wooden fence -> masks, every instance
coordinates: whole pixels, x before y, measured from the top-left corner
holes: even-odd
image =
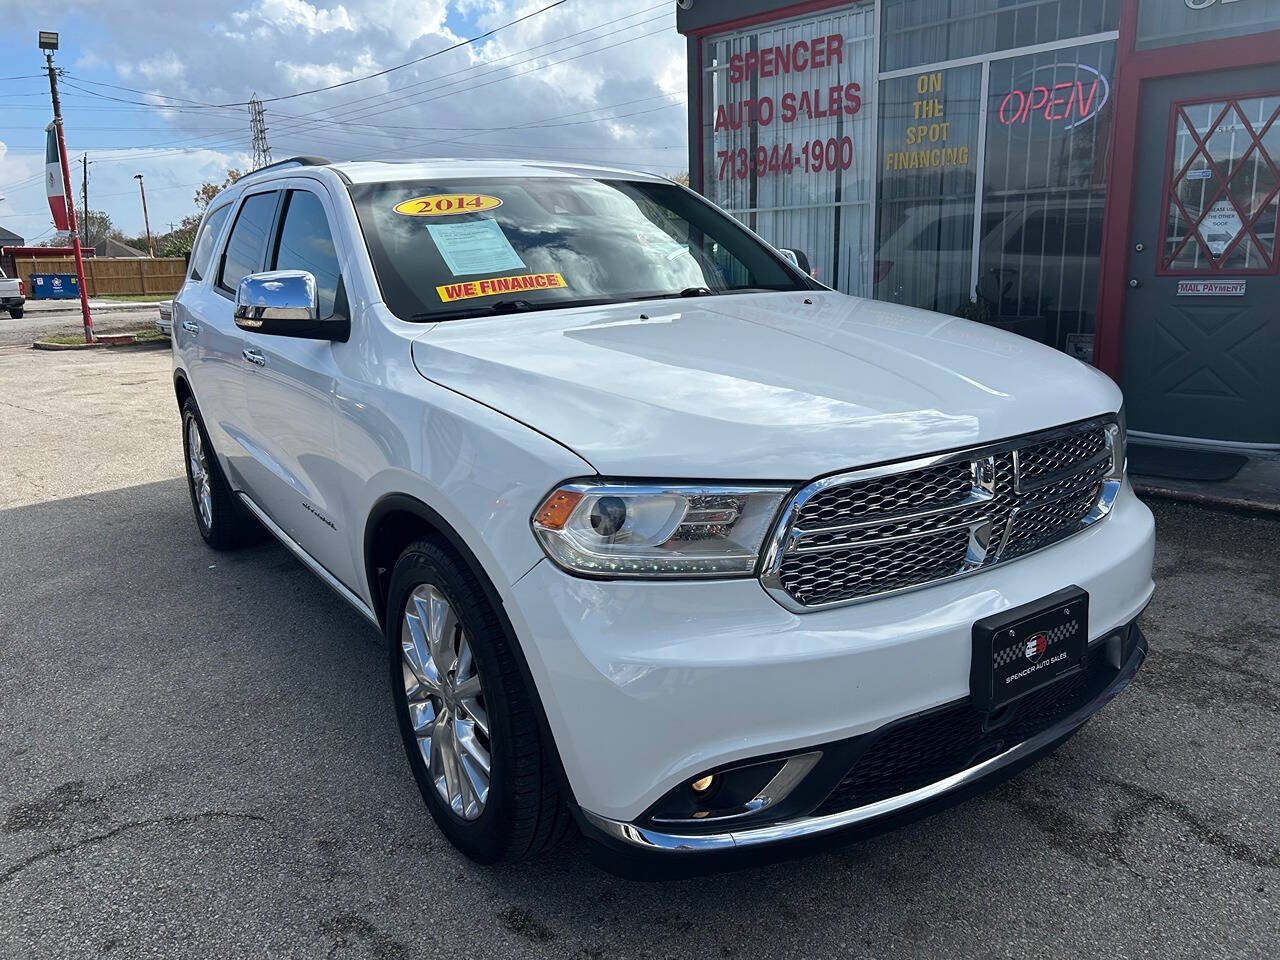
[[[90,257],[84,259],[85,276],[88,295],[92,297],[107,295],[119,296],[140,295],[175,294],[181,286],[186,272],[186,264],[183,258],[104,258]],[[31,273],[75,274],[74,258],[47,258],[16,257],[14,263],[18,276],[23,279],[29,297],[32,290]]]

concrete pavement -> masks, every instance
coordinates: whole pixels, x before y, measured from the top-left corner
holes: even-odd
[[[0,313],[0,346],[29,346],[36,339],[53,335],[83,333],[83,323],[78,301],[28,301],[22,319],[11,319],[7,313]],[[158,304],[126,304],[112,303],[110,307],[90,306],[95,330],[102,333],[130,331],[152,327],[158,314]],[[70,302],[75,309],[32,309],[33,305],[56,303],[63,306]]]
[[[177,412],[164,351],[59,354],[0,352],[0,856],[0,955],[7,957],[544,957],[548,958],[1047,957],[1181,958],[1274,956],[1280,937],[1280,862],[1274,812],[1280,805],[1280,581],[1280,523],[1158,504],[1158,591],[1144,622],[1153,653],[1133,687],[1058,752],[994,791],[906,829],[817,857],[729,875],[649,886],[598,873],[577,843],[514,869],[481,869],[456,854],[431,823],[408,773],[392,717],[380,638],[282,548],[272,543],[229,555],[210,552],[196,534],[182,470]]]

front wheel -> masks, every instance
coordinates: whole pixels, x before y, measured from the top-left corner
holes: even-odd
[[[391,577],[385,629],[396,714],[409,763],[427,806],[440,829],[459,851],[481,864],[517,860],[537,854],[565,836],[572,821],[559,788],[554,756],[537,722],[530,692],[515,660],[514,641],[471,571],[449,550],[431,539],[411,543],[396,563]]]
[[[196,521],[202,538],[214,549],[225,550],[255,542],[263,537],[263,528],[230,488],[213,451],[193,397],[187,397],[182,406],[183,441],[189,490]]]

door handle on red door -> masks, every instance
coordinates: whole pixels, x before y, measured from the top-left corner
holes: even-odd
[[[258,366],[266,366],[266,359],[259,351],[246,348],[242,350],[242,355],[245,360]]]

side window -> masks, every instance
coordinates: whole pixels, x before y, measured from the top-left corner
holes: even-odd
[[[277,203],[278,192],[273,192],[250,195],[244,202],[237,216],[225,249],[218,285],[226,291],[234,293],[243,277],[261,270],[267,242]]]
[[[195,242],[191,258],[191,280],[201,280],[207,272],[213,257],[216,241],[231,208],[230,203],[211,212],[206,219]]]
[[[278,240],[270,269],[307,271],[313,274],[316,280],[320,317],[327,317],[334,313],[340,274],[336,250],[322,203],[316,195],[307,191],[293,190],[288,192]]]

